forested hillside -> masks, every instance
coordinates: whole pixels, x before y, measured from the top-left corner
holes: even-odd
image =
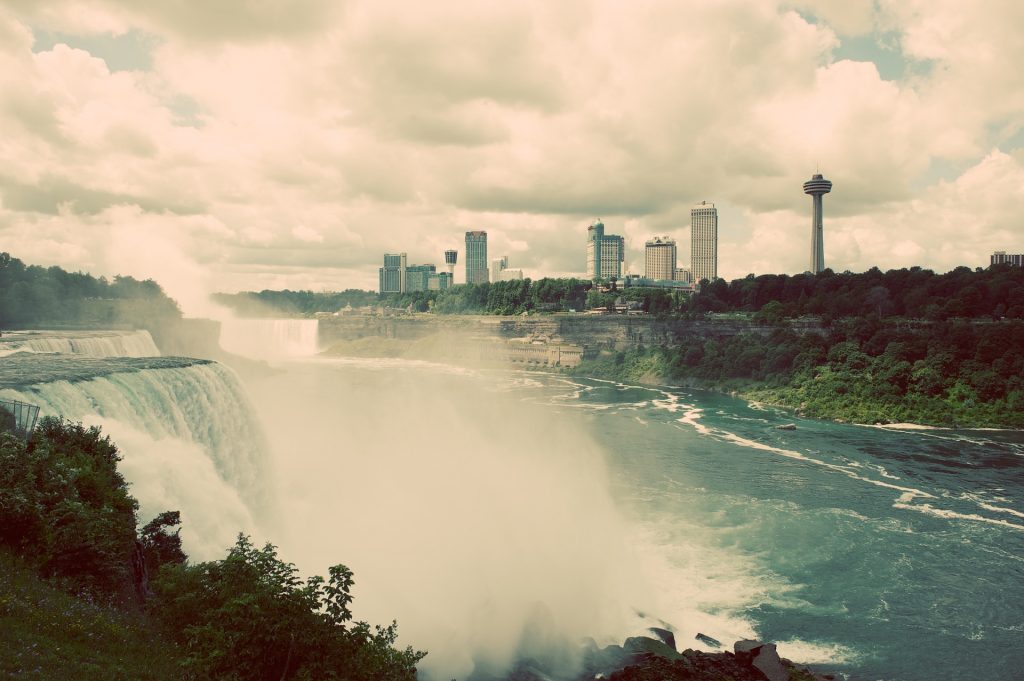
[[[168,297],[157,283],[151,280],[140,281],[128,276],[116,276],[112,281],[80,272],[68,272],[58,267],[44,267],[28,265],[6,253],[0,253],[0,330],[7,328],[56,328],[72,326],[127,326],[140,327],[182,317],[177,303]]]

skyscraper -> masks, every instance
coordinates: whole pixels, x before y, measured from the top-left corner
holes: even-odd
[[[587,246],[587,274],[593,280],[614,278],[618,279],[622,277],[621,264],[624,260],[624,241],[622,237],[617,235],[605,235],[603,223],[599,221],[588,227]]]
[[[487,233],[483,231],[467,231],[465,235],[466,253],[466,283],[481,284],[488,282],[487,239]]]
[[[675,240],[664,237],[655,237],[645,243],[645,278],[655,280],[673,280],[675,276],[677,260],[677,249]]]
[[[714,204],[703,201],[691,208],[691,271],[694,283],[705,279],[712,281],[717,278],[717,251],[718,221],[717,210]]]
[[[405,293],[406,287],[407,253],[401,253],[399,254],[384,254],[384,266],[379,269],[379,293]]]
[[[810,272],[815,275],[825,269],[824,263],[823,240],[823,195],[831,191],[833,183],[823,178],[822,174],[814,174],[811,179],[803,184],[804,193],[813,196],[813,208],[811,238]]]

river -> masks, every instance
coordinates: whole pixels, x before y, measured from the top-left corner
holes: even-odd
[[[304,334],[275,334],[273,369],[243,378],[217,364],[110,359],[107,376],[68,371],[68,379],[42,382],[31,357],[4,361],[26,367],[23,381],[9,380],[0,397],[41,404],[44,411],[99,424],[117,443],[144,522],[161,510],[181,509],[186,549],[195,561],[221,557],[239,529],[280,546],[281,555],[309,575],[342,561],[356,572],[355,616],[377,623],[399,622],[400,642],[430,651],[420,668],[428,679],[466,678],[473,670],[501,670],[519,655],[557,657],[586,635],[608,644],[663,622],[675,628],[680,647],[701,648],[698,631],[726,644],[750,636],[777,642],[782,655],[856,681],[915,681],[968,678],[1011,681],[1024,665],[1024,433],[992,431],[898,430],[800,419],[715,393],[624,385],[538,372],[479,370],[411,360],[320,358]],[[129,353],[107,339],[110,354]]]

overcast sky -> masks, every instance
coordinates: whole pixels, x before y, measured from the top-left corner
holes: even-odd
[[[656,234],[677,238],[681,265],[689,264],[689,207],[703,199],[719,206],[719,274],[729,279],[753,273],[798,273],[809,267],[811,201],[800,188],[817,167],[835,186],[825,200],[825,259],[834,270],[923,266],[943,272],[958,265],[985,266],[992,250],[1024,251],[1024,7],[1020,0],[648,1],[548,0],[510,2],[353,0],[0,0],[0,248],[31,263],[155,278],[193,310],[202,290],[375,288],[383,252],[406,251],[411,263],[442,263],[444,248],[463,250],[465,230],[487,230],[491,257],[505,255],[529,276],[583,274],[586,228],[596,217],[627,240],[627,269],[641,272],[643,241]]]

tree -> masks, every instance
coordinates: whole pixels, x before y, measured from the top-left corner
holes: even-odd
[[[282,562],[270,543],[259,549],[241,534],[225,559],[191,566],[181,564],[164,566],[153,585],[156,596],[149,607],[186,652],[182,664],[187,675],[197,678],[239,681],[281,681],[292,679],[415,681],[415,664],[426,654],[409,648],[398,650],[393,647],[397,634],[396,624],[372,629],[364,622],[351,623],[353,573],[341,564],[331,568],[328,582],[316,575],[302,582],[294,565]]]
[[[180,511],[168,511],[160,514],[144,526],[140,533],[140,539],[143,549],[143,554],[148,574],[153,577],[158,574],[159,568],[165,564],[183,564],[187,562],[187,557],[183,550],[180,536],[180,527],[171,533],[170,529],[181,524]]]

